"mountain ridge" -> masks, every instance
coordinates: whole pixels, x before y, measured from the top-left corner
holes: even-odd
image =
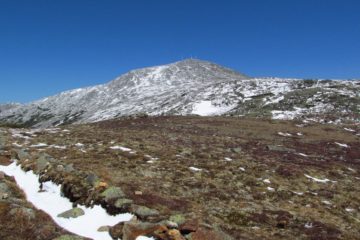
[[[70,90],[20,106],[11,107],[0,112],[0,122],[37,127],[55,126],[65,124],[93,122],[141,113],[152,115],[187,115],[191,114],[208,115],[231,115],[235,116],[244,115],[290,119],[296,118],[303,115],[324,114],[340,114],[340,119],[358,120],[359,93],[360,85],[359,81],[348,81],[270,78],[253,78],[233,70],[211,62],[195,59],[188,59],[165,65],[136,69],[123,74],[107,83],[88,87]]]

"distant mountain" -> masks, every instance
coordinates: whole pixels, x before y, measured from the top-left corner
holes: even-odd
[[[311,80],[297,79],[265,78],[252,78],[232,70],[210,62],[193,59],[189,59],[166,65],[133,70],[106,84],[68,91],[24,105],[6,108],[0,108],[0,122],[39,127],[54,126],[64,124],[92,122],[136,114],[163,115],[184,115],[195,114],[207,116],[212,115],[230,115],[234,116],[245,115],[264,117],[271,117],[277,119],[310,118],[317,121],[342,121],[346,120],[359,121],[360,103],[360,81]]]

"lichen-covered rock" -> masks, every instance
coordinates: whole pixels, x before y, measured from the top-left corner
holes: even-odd
[[[120,187],[109,187],[103,192],[102,192],[100,196],[104,197],[105,201],[109,202],[108,201],[120,198],[124,198],[126,196]]]
[[[71,209],[62,213],[57,215],[58,217],[67,218],[76,218],[85,214],[84,210],[80,208],[75,208]]]
[[[108,233],[109,231],[110,236],[114,239],[124,238],[123,237],[123,233],[124,223],[122,222],[119,223],[109,228]]]
[[[109,226],[102,226],[98,228],[97,231],[100,232],[109,232],[110,228]]]
[[[197,231],[190,234],[190,239],[193,240],[232,240],[234,239],[230,236],[220,231],[211,230],[200,228]]]
[[[157,237],[160,235],[166,236],[165,235],[168,230],[165,226],[157,224],[145,222],[135,221],[130,221],[125,223],[123,227],[123,233],[122,240],[135,240],[139,236],[152,236]]]
[[[114,203],[115,207],[116,207],[120,209],[125,210],[129,209],[131,205],[134,202],[130,199],[123,198],[121,199],[116,200],[115,205]]]
[[[159,211],[144,206],[136,205],[132,205],[131,207],[131,211],[137,216],[141,219],[148,219],[146,218],[151,217],[158,216],[159,215]]]
[[[183,224],[186,220],[185,216],[181,214],[177,214],[170,216],[169,220],[172,222],[174,222],[179,225]]]

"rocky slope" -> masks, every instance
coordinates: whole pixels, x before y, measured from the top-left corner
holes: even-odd
[[[360,178],[360,128],[358,124],[339,125],[297,121],[288,121],[253,118],[178,116],[129,118],[46,129],[4,129],[0,134],[7,136],[6,150],[14,156],[25,170],[31,169],[40,174],[40,182],[51,180],[62,185],[62,193],[75,203],[89,205],[99,203],[111,213],[130,212],[137,216],[138,220],[109,226],[105,229],[116,239],[133,239],[141,233],[163,240],[186,239],[198,240],[247,239],[360,239],[360,187],[357,183]],[[176,233],[178,238],[170,237]]]
[[[213,63],[199,60],[190,59],[167,65],[134,70],[127,73],[106,84],[68,91],[21,106],[0,111],[0,122],[25,126],[53,126],[72,123],[84,123],[116,118],[122,116],[138,114],[161,115],[187,115],[191,114],[206,115],[239,115],[262,116],[283,119],[289,119],[304,117],[319,121],[342,121],[346,120],[359,121],[360,103],[360,81],[305,80],[299,79],[259,78],[252,78]]]

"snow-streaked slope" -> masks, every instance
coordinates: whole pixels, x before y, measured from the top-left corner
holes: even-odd
[[[360,81],[345,81],[286,79],[276,78],[250,78],[244,75],[218,65],[205,61],[190,59],[167,65],[134,70],[127,73],[106,84],[64,92],[20,107],[1,112],[0,121],[4,121],[32,126],[46,126],[73,123],[91,122],[109,119],[132,114],[145,113],[152,115],[166,114],[185,115],[189,114],[210,115],[228,114],[235,115],[246,115],[267,116],[277,118],[295,118],[303,115],[308,116],[323,114],[335,115],[343,119],[357,119],[359,110],[359,99]]]

